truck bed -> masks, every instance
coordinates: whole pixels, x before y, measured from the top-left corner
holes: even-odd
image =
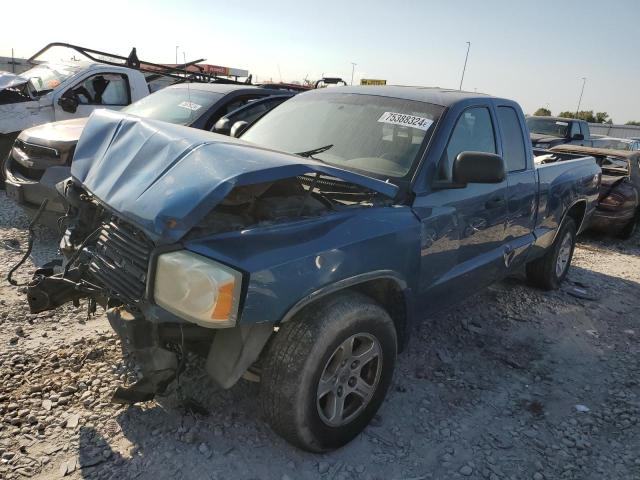
[[[547,150],[534,149],[534,160],[536,173],[539,181],[539,197],[538,210],[535,234],[537,238],[536,245],[546,248],[552,243],[556,231],[561,223],[564,212],[578,201],[582,201],[586,214],[583,218],[588,219],[594,210],[599,190],[601,170],[594,157],[570,153]],[[581,225],[577,225],[578,234],[586,228],[588,221],[584,221]]]

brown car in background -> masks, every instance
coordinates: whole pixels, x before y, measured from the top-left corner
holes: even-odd
[[[640,215],[640,151],[627,151],[564,145],[552,148],[551,152],[562,152],[593,156],[602,170],[602,178],[597,208],[591,218],[590,228],[626,239],[630,237],[635,233]]]

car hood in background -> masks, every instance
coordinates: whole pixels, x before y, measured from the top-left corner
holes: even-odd
[[[298,156],[261,148],[236,139],[195,129],[142,118],[106,110],[100,110],[93,113],[86,125],[77,146],[71,170],[72,176],[109,208],[138,226],[158,244],[176,242],[192,228],[236,186],[270,182],[315,172],[332,176],[377,192],[391,198],[395,197],[398,189],[395,185]]]
[[[53,122],[29,128],[23,131],[20,136],[24,141],[49,146],[55,146],[56,142],[64,144],[77,142],[89,118],[77,118],[75,119]]]

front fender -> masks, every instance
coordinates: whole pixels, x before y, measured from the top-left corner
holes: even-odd
[[[366,207],[347,210],[322,217],[242,231],[231,232],[184,244],[188,249],[234,267],[245,273],[246,292],[238,324],[277,323],[288,319],[308,301],[346,286],[355,281],[382,275],[396,280],[411,290],[417,281],[419,264],[419,224],[409,207]]]

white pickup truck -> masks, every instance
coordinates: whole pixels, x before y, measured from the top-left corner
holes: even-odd
[[[55,63],[47,62],[39,64],[19,75],[0,72],[0,156],[4,157],[17,135],[26,128],[54,121],[88,116],[97,108],[119,109],[148,95],[150,91],[145,75],[141,71],[131,68],[87,61],[68,61]]]
[[[35,54],[28,60],[34,67],[18,75],[7,72],[0,72],[0,164],[4,161],[17,135],[24,129],[51,122],[75,118],[88,117],[97,107],[118,110],[169,84],[186,80],[200,82],[220,81],[219,73],[230,78],[229,83],[238,83],[238,75],[247,76],[249,72],[206,65],[196,65],[201,59],[181,65],[165,65],[139,61],[134,48],[128,57],[63,43],[51,43]],[[45,61],[52,58],[74,58],[68,61]],[[210,73],[200,71],[205,67],[220,69]],[[59,49],[67,49],[62,56]]]

